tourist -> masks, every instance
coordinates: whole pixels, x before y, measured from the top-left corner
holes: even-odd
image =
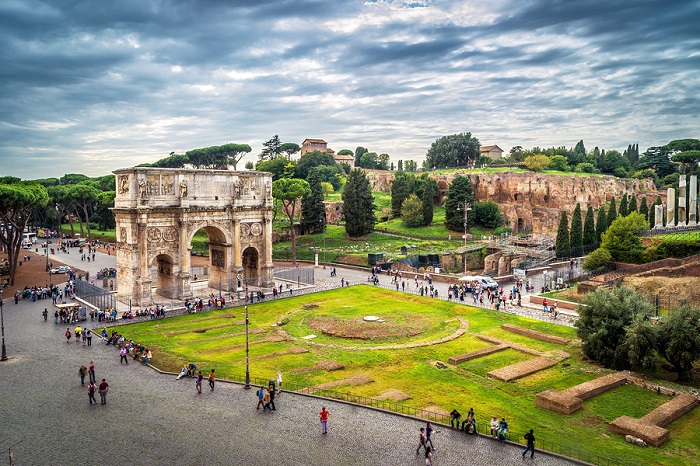
[[[492,417],[490,428],[491,426],[491,434],[492,438],[497,436],[497,432],[499,428],[499,422],[496,416]]]
[[[322,434],[327,434],[327,424],[330,413],[326,408],[327,407],[323,406],[321,412],[319,412],[319,416],[322,427]]]
[[[452,428],[460,428],[460,424],[461,414],[455,409],[454,408],[450,414],[450,424]]]
[[[99,386],[99,392],[101,399],[101,403],[102,405],[106,404],[106,398],[109,386],[105,379],[101,379],[103,380]]]
[[[425,454],[425,462],[426,466],[431,466],[433,465],[432,460],[433,457],[432,452],[430,447],[426,447]],[[435,451],[435,449],[432,450]]]
[[[277,410],[276,409],[274,402],[275,394],[275,390],[274,385],[270,385],[268,388],[269,396],[269,406],[271,411]]]
[[[42,313],[43,317],[44,317],[44,321],[46,322],[48,317],[48,311],[46,307],[45,309]]]
[[[152,354],[150,350],[146,349],[145,351],[144,349],[143,364],[143,365],[147,365],[148,361],[152,358]],[[201,371],[199,373],[201,376]]]
[[[256,409],[259,409],[262,405],[264,409],[264,388],[261,386],[256,393],[258,397],[258,403]]]
[[[426,440],[425,441],[426,448],[429,442],[430,444],[430,448],[431,446],[433,451],[437,451],[436,450],[432,442],[431,435],[432,434],[434,429],[433,430],[432,424],[429,420],[426,425],[425,436]]]
[[[65,333],[65,336],[67,340],[67,343],[70,343],[70,340],[72,336],[71,332],[69,328],[68,327]]]
[[[95,373],[95,366],[93,362],[94,361],[90,361],[89,367],[88,369],[89,379],[93,384],[96,382]]]
[[[93,401],[96,406],[97,402],[94,396],[96,390],[96,386],[91,380],[88,385],[88,388],[89,404],[92,405]]]
[[[119,355],[120,353],[120,366],[124,360],[128,366],[127,351],[126,346],[123,346],[120,350]]]
[[[203,377],[201,371],[198,371],[198,373],[195,385],[197,390],[198,394],[201,394],[201,388]]]
[[[524,438],[526,439],[527,443],[527,447],[522,454],[523,459],[524,458],[527,452],[531,450],[531,458],[534,458],[535,450],[535,443],[534,430],[530,429],[529,433],[525,434]]]
[[[216,370],[212,369],[210,374],[208,378],[209,385],[212,391],[214,390],[215,372],[215,371]]]
[[[416,455],[418,455],[420,451],[421,446],[425,449],[427,454],[426,436],[424,428],[420,428],[420,431],[418,439],[419,442],[416,451]]]
[[[282,389],[282,375],[281,371],[277,371],[277,375],[278,389],[278,393],[281,393]]]
[[[91,329],[88,329],[86,333],[87,333],[87,346],[90,347],[91,345],[92,336],[92,332]]]
[[[548,302],[547,298],[544,298],[543,301],[543,312],[549,312],[548,303]]]
[[[503,441],[507,440],[508,424],[505,419],[506,418],[502,418],[499,425],[498,436],[499,441]]]
[[[84,328],[81,334],[82,342],[82,346],[85,347],[87,342],[87,330],[85,329]]]
[[[473,408],[470,408],[465,421],[463,421],[462,426],[462,430],[466,433],[471,434],[475,434],[476,430],[475,416]]]
[[[263,412],[265,412],[268,410],[272,411],[270,404],[271,400],[270,390],[269,388],[264,390],[263,397],[264,404],[263,405]]]
[[[184,365],[180,373],[176,378],[176,380],[178,380],[184,376],[187,375],[187,365]]]
[[[81,385],[84,386],[84,379],[87,374],[88,371],[87,368],[83,365],[82,364],[79,370],[79,374],[81,381]]]

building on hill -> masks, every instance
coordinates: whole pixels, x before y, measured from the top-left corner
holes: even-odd
[[[327,153],[329,150],[327,146],[327,142],[322,139],[312,139],[307,138],[303,142],[301,146],[301,154],[302,156],[309,152],[316,151]]]
[[[491,158],[493,160],[500,158],[504,152],[501,148],[496,145],[491,145],[487,146],[482,146],[480,149],[480,155]]]
[[[353,155],[345,154],[343,155],[333,154],[333,157],[337,164],[338,163],[346,163],[350,165],[350,167],[354,167],[354,164],[355,160]]]

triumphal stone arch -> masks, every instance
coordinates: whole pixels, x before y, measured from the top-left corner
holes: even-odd
[[[209,288],[236,291],[242,278],[248,285],[269,286],[272,278],[272,219],[273,203],[271,191],[272,175],[268,173],[216,170],[172,169],[138,167],[116,170],[116,194],[114,212],[116,221],[118,298],[123,301],[131,300],[141,307],[153,304],[152,291],[154,286],[158,295],[176,299],[185,299],[193,296],[191,266],[192,240],[196,232],[202,229],[207,233],[209,252]]]

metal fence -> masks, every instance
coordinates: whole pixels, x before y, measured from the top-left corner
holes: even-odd
[[[116,300],[113,293],[111,293],[107,290],[96,286],[86,281],[80,280],[75,280],[75,291],[77,296],[97,308],[102,309],[106,309],[115,308],[116,304]]]
[[[315,281],[314,268],[310,267],[274,267],[272,277],[277,280],[283,280],[289,282],[297,283],[297,286],[304,285],[314,285]]]

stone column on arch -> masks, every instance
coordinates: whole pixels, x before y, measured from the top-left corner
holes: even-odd
[[[272,259],[272,222],[268,215],[263,215],[263,225],[264,231],[263,235],[264,241],[264,245],[263,249],[264,255],[264,262],[261,268],[260,282],[262,287],[268,287],[272,286],[273,280],[273,271],[274,267]]]
[[[191,241],[189,236],[190,232],[187,216],[183,216],[178,223],[179,244],[179,248],[178,252],[180,269],[177,276],[179,284],[178,284],[180,299],[191,299],[194,295],[192,289],[191,260]]]
[[[697,200],[698,194],[697,175],[690,175],[689,196],[688,226],[693,226],[697,225]]]
[[[674,228],[676,224],[675,217],[675,188],[667,188],[667,219],[666,228]]]
[[[138,277],[136,281],[137,285],[136,288],[138,293],[137,300],[138,304],[142,307],[153,305],[152,288],[152,281],[150,268],[150,264],[148,260],[149,252],[149,244],[147,240],[147,232],[148,224],[146,218],[147,214],[143,213],[137,224],[137,236],[139,255],[138,262]]]
[[[683,226],[687,225],[687,211],[686,207],[687,185],[686,175],[682,174],[679,179],[679,188],[678,209],[678,213],[677,226]]]

